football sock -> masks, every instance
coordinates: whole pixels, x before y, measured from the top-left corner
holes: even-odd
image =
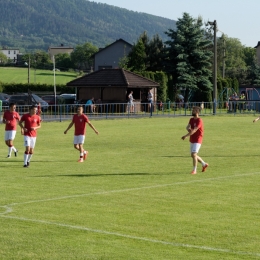
[[[83,153],[80,153],[80,158],[83,158]]]
[[[26,153],[24,153],[24,165],[27,165],[28,158],[28,154]]]
[[[8,155],[11,155],[12,147],[13,146],[9,146],[8,149]]]
[[[17,152],[17,149],[13,146],[12,145],[12,150],[15,152]]]
[[[194,166],[193,171],[196,171],[197,169],[197,167],[195,167]]]
[[[29,163],[31,159],[33,154],[29,154],[28,156],[28,160],[27,160]]]
[[[206,163],[202,160],[201,159],[201,163],[203,167],[204,167]]]

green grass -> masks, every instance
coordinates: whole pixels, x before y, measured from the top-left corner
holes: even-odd
[[[205,173],[190,175],[192,168],[192,162],[189,156],[189,140],[182,141],[181,137],[185,132],[189,117],[106,120],[91,121],[100,132],[99,137],[88,127],[85,147],[89,152],[88,160],[81,164],[77,163],[78,153],[72,146],[73,132],[72,128],[67,135],[62,134],[70,122],[42,122],[30,168],[23,168],[23,138],[18,133],[14,144],[19,150],[19,156],[6,159],[7,149],[3,142],[0,148],[1,155],[0,204],[0,259],[121,259],[170,259],[200,260],[231,259],[260,259],[259,194],[260,171],[259,153],[260,127],[259,123],[252,124],[253,117],[203,117],[205,128],[205,136],[200,155],[210,166]],[[4,129],[1,133],[3,141]]]
[[[0,81],[6,83],[28,83],[28,69],[26,68],[2,67],[0,67]],[[54,82],[54,72],[51,70],[38,70],[30,69],[30,83],[51,84],[55,83]],[[55,74],[55,80],[57,85],[60,84],[65,84],[72,80],[73,80],[77,77],[77,73],[64,72],[60,72],[56,71]]]

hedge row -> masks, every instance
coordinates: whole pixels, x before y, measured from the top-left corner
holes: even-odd
[[[53,85],[43,84],[39,84],[29,83],[31,84],[25,83],[6,83],[0,82],[0,92],[6,93],[8,94],[21,93],[25,93],[29,90],[33,92],[39,93],[40,92],[46,92],[50,93],[53,92],[54,94],[54,87]],[[76,90],[72,87],[68,87],[65,85],[56,85],[56,92],[59,93],[74,93],[75,91]]]

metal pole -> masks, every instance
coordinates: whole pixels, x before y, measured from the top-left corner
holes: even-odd
[[[213,25],[214,33],[214,62],[213,79],[213,112],[214,116],[216,114],[217,102],[217,36],[216,38],[217,30],[217,23],[215,19],[214,22],[209,22],[210,25]]]
[[[214,21],[214,90],[213,94],[214,98],[214,109],[213,113],[215,116],[216,112],[217,96],[217,40],[216,36],[217,32],[217,23],[215,19]]]
[[[53,65],[54,79],[54,104],[55,116],[56,118],[56,86],[55,71],[55,55],[53,55]]]
[[[29,53],[28,67],[28,84],[30,84],[30,55]]]
[[[222,77],[225,78],[225,54],[226,56],[225,51],[225,39],[223,34],[223,46],[224,44],[223,49],[223,68]]]

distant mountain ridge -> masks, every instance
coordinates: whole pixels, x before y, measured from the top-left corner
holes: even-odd
[[[32,50],[41,49],[46,51],[49,46],[56,46],[62,44],[75,47],[78,44],[89,42],[99,47],[103,47],[120,38],[132,43],[136,41],[140,34],[146,31],[150,37],[157,34],[164,40],[168,39],[164,32],[171,28],[175,29],[176,21],[148,14],[131,11],[126,9],[100,3],[92,2],[84,0],[0,0],[0,45],[10,47],[18,47],[27,51]]]

